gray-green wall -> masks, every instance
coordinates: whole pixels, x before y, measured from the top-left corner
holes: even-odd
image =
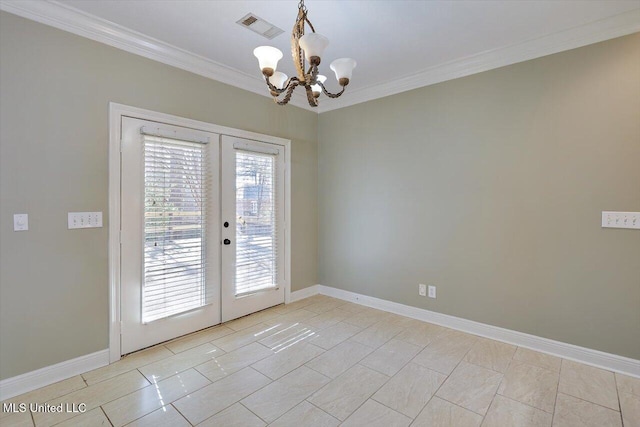
[[[268,99],[5,13],[0,14],[0,380],[108,347],[107,195],[108,101],[292,139],[292,289],[296,290],[319,283],[579,345],[640,359],[640,232],[599,228],[601,210],[640,210],[640,38],[638,34],[373,101],[318,116],[294,107],[278,108]],[[104,211],[105,229],[67,231],[67,211]],[[30,232],[12,232],[12,214],[29,212]],[[438,300],[417,297],[418,282],[438,285]]]
[[[0,14],[0,379],[6,378],[100,350],[108,348],[108,105],[110,101],[217,124],[292,139],[292,291],[317,283],[317,114],[294,107],[280,108],[269,99],[5,13]],[[103,211],[104,229],[67,230],[68,211]],[[26,232],[13,232],[13,213],[28,213],[30,230]]]
[[[602,210],[640,211],[640,34],[636,34],[322,114],[319,123],[319,279],[321,284],[633,358],[640,359],[640,231],[600,228]],[[437,300],[418,297],[418,282],[437,285]]]

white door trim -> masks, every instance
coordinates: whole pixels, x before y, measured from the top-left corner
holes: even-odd
[[[218,125],[111,102],[109,108],[109,214],[108,218],[109,252],[109,362],[112,363],[120,359],[120,337],[121,331],[120,314],[121,310],[120,301],[120,233],[121,225],[120,221],[121,157],[121,120],[123,116],[158,122],[242,138],[285,146],[285,285],[285,302],[290,302],[291,276],[291,178],[290,174],[291,156],[291,140]]]

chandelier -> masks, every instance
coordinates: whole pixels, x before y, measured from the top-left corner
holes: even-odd
[[[342,58],[334,60],[330,65],[330,69],[335,73],[337,81],[342,88],[340,92],[334,94],[327,91],[324,85],[326,77],[319,74],[318,66],[320,65],[322,55],[329,42],[327,38],[317,33],[307,17],[307,9],[304,4],[304,0],[300,0],[298,7],[298,15],[291,36],[291,51],[297,75],[290,78],[285,74],[276,70],[278,61],[284,56],[279,49],[269,46],[259,46],[253,52],[256,57],[268,88],[276,103],[280,105],[285,105],[289,102],[296,87],[304,87],[306,92],[309,105],[317,108],[319,96],[323,93],[330,98],[337,98],[342,95],[352,76],[352,72],[356,65],[356,61],[350,58]],[[311,33],[305,34],[305,23],[310,27]],[[309,68],[305,69],[308,61]],[[285,95],[280,99],[281,94]]]

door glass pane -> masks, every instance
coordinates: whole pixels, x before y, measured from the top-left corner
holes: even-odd
[[[157,137],[144,136],[145,185],[144,234],[144,273],[142,307],[142,318],[145,323],[201,307],[209,303],[210,296],[207,290],[205,275],[206,266],[205,245],[205,235],[207,196],[206,145]]]
[[[276,193],[275,189],[276,161],[273,155],[236,150],[236,239],[235,294],[239,296],[277,287],[277,279],[276,265],[277,255],[276,222]]]

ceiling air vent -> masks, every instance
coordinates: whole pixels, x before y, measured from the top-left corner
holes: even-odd
[[[240,25],[253,31],[263,36],[268,39],[272,39],[285,31],[251,13],[250,13],[245,16],[236,22]]]

